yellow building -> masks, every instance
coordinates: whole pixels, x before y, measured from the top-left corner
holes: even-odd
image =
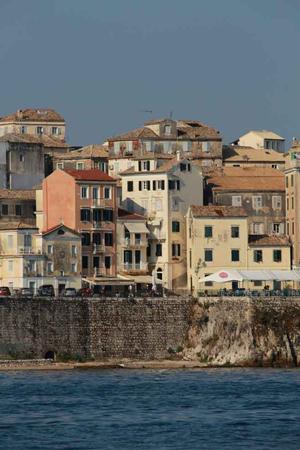
[[[206,286],[200,286],[198,282],[199,279],[221,270],[229,269],[246,270],[259,270],[263,269],[272,270],[290,270],[290,243],[286,236],[248,235],[247,213],[241,208],[226,206],[198,206],[192,205],[189,209],[187,216],[188,281],[190,291],[196,294],[200,288],[219,289],[224,286],[228,289],[237,288],[237,283],[210,283]],[[264,287],[262,282],[249,282],[246,287],[253,288]]]
[[[281,152],[284,152],[284,147],[285,139],[276,133],[272,131],[264,130],[251,130],[245,134],[240,137],[237,141],[238,145],[248,147],[252,147],[256,149],[262,149],[273,150]]]

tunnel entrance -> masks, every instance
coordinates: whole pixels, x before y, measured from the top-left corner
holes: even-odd
[[[44,358],[45,359],[50,359],[54,360],[56,359],[56,355],[54,351],[50,350],[46,352]]]

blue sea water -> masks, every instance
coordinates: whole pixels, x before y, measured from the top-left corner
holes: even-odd
[[[287,450],[300,448],[300,370],[247,369],[173,370],[125,370],[100,370],[13,372],[0,372],[0,448],[7,450],[78,450],[153,449],[157,450],[170,449],[174,450],[207,449],[258,449]]]

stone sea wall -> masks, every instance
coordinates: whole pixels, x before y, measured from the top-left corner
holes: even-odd
[[[300,364],[300,298],[289,299],[285,298],[256,299],[242,298],[203,298],[196,300],[189,298],[113,299],[59,299],[35,298],[31,300],[2,298],[0,302],[0,359],[44,358],[54,353],[59,360],[76,359],[89,359],[104,360],[108,358],[130,358],[140,360],[178,358],[200,362],[210,365],[265,366],[294,366]]]

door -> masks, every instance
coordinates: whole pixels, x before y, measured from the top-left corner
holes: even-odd
[[[136,270],[140,270],[141,268],[141,252],[140,250],[136,250],[135,253],[135,268]]]

